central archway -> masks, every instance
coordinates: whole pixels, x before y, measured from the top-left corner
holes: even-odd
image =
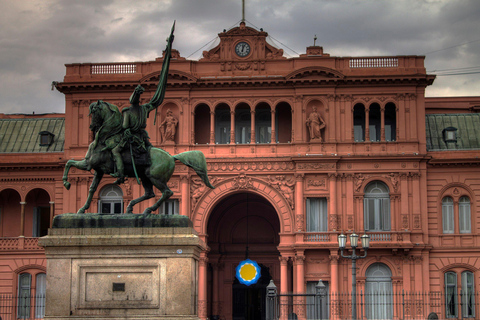
[[[280,241],[280,221],[274,207],[263,197],[251,192],[242,192],[228,196],[221,200],[213,209],[209,217],[207,228],[209,252],[208,257],[209,265],[207,293],[208,297],[208,312],[211,319],[219,318],[236,320],[245,319],[265,319],[265,301],[266,287],[271,279],[279,280],[279,254],[277,247]],[[238,283],[235,277],[235,267],[247,257],[258,262],[262,269],[261,278],[256,285],[248,286]]]

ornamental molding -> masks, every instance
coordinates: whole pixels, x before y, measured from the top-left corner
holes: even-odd
[[[241,171],[239,170],[248,171],[277,171],[294,170],[295,166],[292,162],[280,161],[267,161],[265,162],[232,162],[210,163],[207,164],[207,168],[208,172],[222,172]]]
[[[336,167],[335,163],[315,163],[311,162],[313,163],[298,163],[297,165],[297,169],[302,170],[328,170],[335,169]]]

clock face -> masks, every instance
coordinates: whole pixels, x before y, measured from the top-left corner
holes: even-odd
[[[235,52],[238,56],[243,57],[247,56],[250,52],[250,46],[248,43],[244,42],[239,42],[235,47]]]

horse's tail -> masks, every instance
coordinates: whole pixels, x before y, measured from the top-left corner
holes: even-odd
[[[197,174],[202,180],[209,188],[213,189],[216,188],[210,184],[208,176],[206,160],[204,154],[200,151],[187,151],[173,156],[174,160],[178,160],[187,166],[193,168]]]

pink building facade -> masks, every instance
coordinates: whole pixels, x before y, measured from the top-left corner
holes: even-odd
[[[191,170],[179,163],[168,187],[176,194],[159,210],[159,214],[180,214],[189,216],[198,234],[209,245],[199,261],[198,312],[200,319],[217,316],[221,319],[264,319],[266,287],[272,279],[280,293],[312,293],[320,278],[327,286],[331,300],[326,313],[330,319],[348,319],[350,312],[348,305],[334,300],[352,289],[351,261],[340,257],[337,240],[338,234],[368,234],[371,239],[367,257],[357,262],[357,291],[367,294],[380,288],[388,293],[439,293],[441,302],[435,310],[428,308],[432,303],[430,296],[410,296],[409,318],[424,318],[434,310],[441,318],[480,317],[469,299],[449,307],[448,302],[453,293],[468,292],[477,303],[476,291],[480,291],[480,222],[477,214],[480,203],[480,118],[480,97],[446,98],[425,98],[425,88],[433,84],[435,76],[426,73],[423,56],[355,57],[335,57],[323,52],[323,47],[307,47],[306,53],[294,58],[283,58],[283,51],[267,43],[267,33],[242,25],[219,34],[220,45],[204,53],[199,61],[186,60],[177,50],[173,52],[165,101],[158,109],[156,124],[149,118],[147,128],[152,144],[174,154],[190,150],[200,150],[206,155],[213,190],[204,187]],[[1,115],[2,130],[21,133],[20,124],[15,127],[10,122],[37,123],[30,141],[3,143],[0,164],[0,293],[18,295],[22,289],[42,292],[42,274],[47,273],[44,252],[35,245],[38,237],[44,235],[54,215],[77,211],[85,202],[92,177],[91,173],[72,170],[70,174],[71,190],[65,190],[61,179],[65,162],[69,159],[82,159],[93,137],[89,130],[89,104],[100,99],[116,104],[120,109],[129,106],[128,98],[138,83],[146,89],[141,99],[148,101],[155,91],[163,59],[145,62],[93,64],[87,63],[67,64],[65,79],[55,87],[65,95],[65,114],[33,116]],[[103,178],[89,212],[120,213],[129,201],[144,193],[131,177],[124,185],[116,186],[112,177]],[[262,268],[262,276],[258,284],[247,288],[235,279],[235,268],[248,254],[249,258],[258,262]],[[362,317],[404,318],[397,309],[361,310]],[[53,143],[39,147],[40,130],[53,133]],[[299,319],[309,319],[308,308],[299,306],[294,311]],[[173,136],[165,133],[168,110],[172,120]],[[136,207],[136,214],[153,204],[153,199]],[[14,150],[16,144],[30,146],[23,150]]]

